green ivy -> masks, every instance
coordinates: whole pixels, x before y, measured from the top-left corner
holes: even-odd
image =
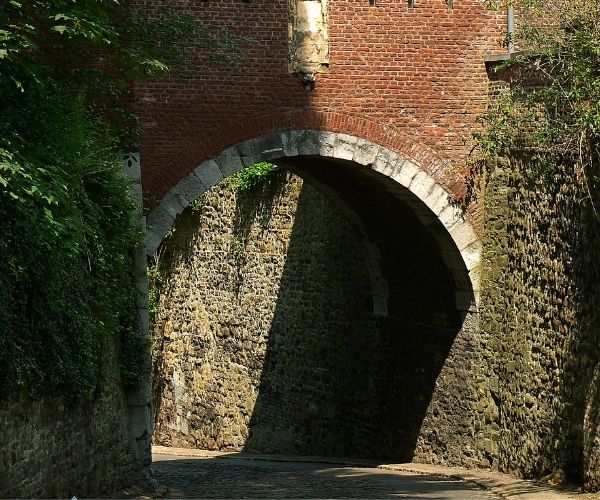
[[[260,162],[244,168],[238,172],[228,177],[226,180],[227,186],[236,191],[245,191],[250,190],[260,185],[274,173],[279,168],[275,165],[267,162]]]
[[[489,163],[493,165],[496,157],[520,158],[535,169],[538,175],[550,177],[559,169],[566,167],[581,172],[588,190],[587,200],[597,216],[600,202],[600,0],[579,0],[552,2],[540,0],[523,0],[519,5],[521,12],[515,43],[519,52],[498,70],[510,76],[511,88],[492,103],[488,112],[481,118],[482,132],[477,135],[476,146],[469,165],[471,172],[481,171]]]
[[[153,265],[148,268],[149,290],[148,296],[150,321],[153,322],[160,309],[160,296],[162,288],[165,283],[165,277],[161,272],[158,265]]]
[[[133,219],[134,210],[120,158],[135,135],[135,120],[130,107],[132,81],[160,75],[172,67],[196,66],[214,61],[231,62],[240,49],[238,42],[223,29],[197,23],[191,15],[157,9],[137,13],[128,8],[129,3],[119,0],[8,0],[0,3],[0,147],[0,398],[24,390],[33,397],[54,395],[75,400],[89,400],[103,387],[107,364],[119,364],[125,385],[135,385],[141,379],[146,349],[139,333],[133,255],[140,238]]]
[[[0,218],[2,224],[0,276],[0,391],[4,394],[24,389],[33,396],[56,393],[76,399],[90,399],[101,388],[112,345],[116,345],[126,383],[136,383],[142,366],[135,358],[141,346],[135,306],[135,282],[133,274],[133,251],[140,238],[133,219],[134,207],[128,193],[128,182],[122,173],[118,142],[109,129],[96,117],[90,116],[81,100],[74,99],[57,83],[33,86],[25,93],[5,82],[2,92],[14,104],[0,115]]]

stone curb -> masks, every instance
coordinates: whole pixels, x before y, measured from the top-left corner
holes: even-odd
[[[380,465],[376,468],[382,469],[434,475],[471,482],[488,491],[502,498],[525,500],[544,500],[576,498],[575,491],[560,491],[548,485],[539,484],[533,481],[514,478],[506,474],[491,472],[483,470],[476,470],[415,463],[391,464]]]
[[[371,468],[425,475],[429,475],[470,482],[502,498],[525,500],[545,500],[574,498],[578,496],[575,491],[560,491],[548,485],[543,485],[527,480],[518,479],[508,475],[494,472],[416,463],[394,464],[382,464],[376,461],[345,458],[337,458],[314,456],[300,456],[249,454],[234,452],[226,452],[157,446],[153,446],[152,451],[154,455],[186,457],[191,458],[212,458],[238,460],[248,460],[286,462],[312,462],[348,466]]]

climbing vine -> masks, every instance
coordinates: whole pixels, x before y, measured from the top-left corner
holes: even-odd
[[[277,170],[277,166],[271,163],[265,162],[258,162],[258,163],[251,165],[228,177],[225,181],[229,187],[235,191],[247,191],[259,186],[273,174]]]
[[[4,394],[25,388],[33,396],[56,392],[77,399],[90,399],[103,383],[103,368],[109,360],[111,338],[120,345],[122,372],[127,383],[135,383],[140,365],[135,357],[140,348],[136,315],[132,254],[139,237],[132,218],[134,208],[129,198],[127,181],[122,174],[118,143],[102,121],[89,115],[82,101],[73,99],[59,84],[33,87],[26,93],[5,84],[3,93],[12,97],[11,117],[4,114],[0,129],[0,186],[0,219],[2,223],[0,279],[0,389]]]
[[[587,187],[589,205],[597,215],[600,198],[599,186],[600,172],[600,0],[583,0],[548,2],[537,0],[524,0],[517,5],[521,12],[519,27],[512,41],[517,49],[516,55],[498,69],[510,79],[510,88],[491,103],[489,111],[480,119],[484,130],[476,136],[476,145],[468,166],[468,173],[472,178],[499,157],[514,158],[518,157],[538,175],[552,176],[555,170],[567,167],[581,174]]]
[[[121,164],[122,153],[135,138],[135,119],[130,106],[132,81],[159,75],[170,67],[232,59],[240,46],[225,31],[198,24],[190,15],[154,10],[148,18],[130,11],[127,3],[119,0],[10,0],[0,3],[0,133],[0,335],[0,398],[23,391],[34,397],[56,396],[76,401],[93,399],[103,387],[109,363],[119,364],[125,385],[135,385],[142,375],[144,351],[137,318],[133,252],[141,240],[134,222],[134,210]]]

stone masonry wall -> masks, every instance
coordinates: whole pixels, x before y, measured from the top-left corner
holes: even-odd
[[[4,443],[0,449],[0,498],[47,498],[60,497],[67,498],[99,495],[117,491],[133,483],[134,459],[128,447],[127,422],[127,411],[120,388],[111,385],[96,401],[79,405],[70,405],[55,401],[32,401],[26,397],[16,397],[0,405],[0,442]]]
[[[491,454],[501,470],[528,477],[550,476],[557,481],[565,479],[583,482],[588,490],[600,489],[600,308],[598,284],[600,280],[600,236],[597,219],[592,216],[581,175],[572,168],[565,168],[561,173],[550,176],[539,167],[525,166],[515,161],[511,165],[499,166],[486,185],[486,232],[482,289],[482,366],[487,387],[484,391],[493,402],[494,411],[484,433]]]
[[[328,198],[293,174],[280,173],[258,191],[235,193],[223,183],[208,191],[195,211],[187,211],[178,219],[174,232],[159,255],[159,267],[165,280],[152,330],[154,339],[155,442],[160,445],[281,453],[394,458],[400,460],[439,455],[439,463],[481,463],[482,458],[471,440],[472,415],[473,391],[455,382],[470,372],[470,361],[462,354],[471,352],[476,325],[460,336],[460,347],[445,361],[458,330],[451,279],[429,241],[410,214],[364,184],[360,184],[370,229],[378,230],[384,273],[389,281],[389,316],[374,317],[367,258],[360,233]],[[386,220],[394,228],[393,235],[385,235]],[[436,434],[435,442],[418,437]],[[435,380],[446,363],[438,386]]]

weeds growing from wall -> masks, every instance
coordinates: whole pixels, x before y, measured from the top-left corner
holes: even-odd
[[[238,172],[226,178],[222,183],[228,188],[235,192],[248,192],[261,187],[279,171],[279,166],[266,162],[260,162],[244,168]],[[176,229],[175,224],[163,239],[161,245],[153,257],[148,269],[149,285],[149,310],[151,323],[160,309],[160,296],[166,280],[161,267],[161,262],[166,243],[174,236]],[[246,241],[244,236],[233,235],[228,244],[229,253],[240,267],[243,259]],[[207,193],[205,192],[190,204],[191,212],[200,216],[205,203]],[[219,240],[216,244],[220,245],[224,242]]]
[[[276,171],[278,167],[272,163],[264,162],[260,162],[244,168],[238,172],[228,177],[225,181],[228,187],[229,187],[235,191],[247,191],[259,186],[267,180]]]

